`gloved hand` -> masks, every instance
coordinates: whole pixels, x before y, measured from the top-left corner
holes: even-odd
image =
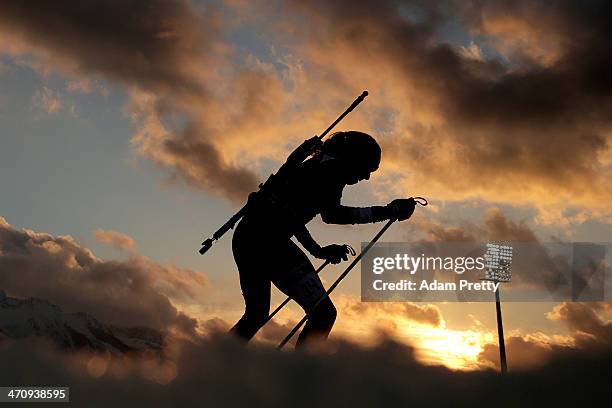
[[[316,149],[322,146],[323,142],[318,136],[314,136],[304,141],[300,147],[306,150],[311,150]]]
[[[395,219],[399,221],[402,221],[410,218],[414,211],[416,205],[416,201],[412,198],[407,199],[394,199],[391,203],[387,204],[386,208],[388,209],[391,219]]]
[[[354,255],[354,252],[350,246],[337,244],[333,244],[321,248],[315,255],[317,258],[322,259],[328,260],[331,264],[337,264],[344,260],[344,261],[348,260],[348,254]]]
[[[247,202],[251,209],[252,208],[258,208],[264,206],[268,201],[266,195],[261,192],[263,191],[257,191],[250,193],[248,197]]]
[[[287,158],[286,163],[300,163],[306,159],[310,154],[314,153],[314,151],[321,147],[323,142],[321,140],[318,136],[314,136],[311,138],[306,140],[291,153]]]

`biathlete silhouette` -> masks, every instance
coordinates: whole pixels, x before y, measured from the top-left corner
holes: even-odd
[[[245,313],[229,332],[248,342],[270,318],[270,292],[272,283],[287,296],[296,301],[307,314],[305,326],[298,338],[296,347],[327,339],[335,321],[337,312],[309,258],[290,238],[294,237],[314,257],[325,261],[323,266],[348,260],[348,256],[355,254],[351,247],[345,244],[318,245],[305,226],[318,214],[327,224],[364,224],[391,220],[375,238],[379,237],[394,220],[401,221],[411,217],[417,203],[424,204],[413,198],[397,198],[384,206],[350,207],[340,204],[344,187],[367,179],[378,169],[381,159],[381,147],[371,135],[357,131],[344,131],[333,133],[325,142],[320,139],[366,97],[366,91],[322,134],[307,140],[292,153],[278,172],[260,186],[260,191],[251,194],[245,206],[209,239],[203,242],[202,254],[240,218],[232,239],[233,255],[239,272],[240,284],[245,303]]]

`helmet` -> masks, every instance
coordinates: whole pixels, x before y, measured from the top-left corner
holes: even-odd
[[[341,160],[346,163],[352,168],[359,170],[365,170],[372,172],[379,168],[381,157],[381,149],[379,145],[373,137],[365,133],[357,131],[345,131],[343,132],[337,132],[331,135],[322,145],[321,152],[325,154]]]

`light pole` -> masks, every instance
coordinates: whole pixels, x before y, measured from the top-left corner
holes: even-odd
[[[499,285],[495,291],[496,305],[497,324],[498,334],[499,350],[500,354],[500,359],[501,373],[506,375],[507,369],[507,361],[506,356],[505,343],[503,331],[503,327],[501,307],[499,292]]]
[[[483,280],[491,281],[498,285],[495,292],[497,323],[501,374],[507,374],[507,363],[503,327],[501,305],[499,290],[500,286],[499,284],[509,282],[511,277],[512,251],[512,247],[508,245],[501,245],[488,243],[485,255],[485,276]]]

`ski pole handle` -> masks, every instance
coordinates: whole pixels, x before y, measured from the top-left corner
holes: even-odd
[[[427,206],[428,204],[428,200],[423,197],[418,196],[416,197],[412,197],[414,201],[418,204],[422,206]]]

